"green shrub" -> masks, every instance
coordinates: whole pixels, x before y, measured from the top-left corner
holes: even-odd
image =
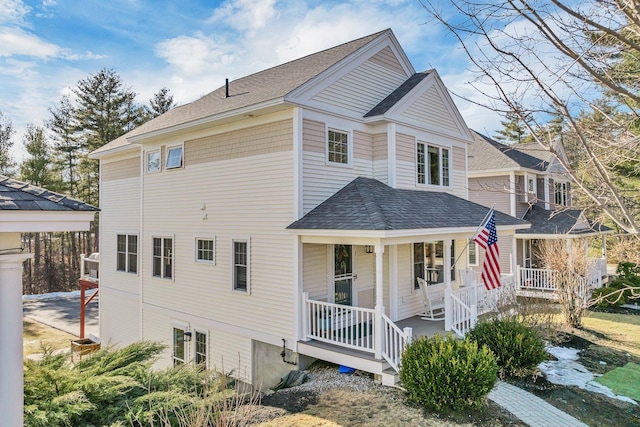
[[[486,346],[480,347],[474,342],[458,340],[451,337],[442,338],[437,336],[433,338],[420,337],[412,342],[403,353],[400,375],[401,380],[410,400],[436,410],[447,408],[457,410],[478,407],[484,403],[487,394],[491,391],[497,380],[497,368],[494,356]]]
[[[628,295],[624,296],[627,292],[631,293],[628,290],[622,291],[623,295],[621,297],[619,292],[615,292],[622,288],[620,287],[609,286],[597,289],[592,292],[591,299],[596,300],[603,298],[596,303],[596,307],[607,308],[614,308],[619,307],[625,303],[626,298],[628,298]],[[615,282],[620,282],[616,280],[609,285],[614,285]]]
[[[537,365],[546,359],[547,355],[543,341],[536,329],[529,327],[517,319],[497,319],[481,322],[467,335],[470,340],[477,342],[479,346],[486,345],[495,355],[498,367],[498,372],[501,377],[510,376],[521,377],[529,374],[536,369]]]

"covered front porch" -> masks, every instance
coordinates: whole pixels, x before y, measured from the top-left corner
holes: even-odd
[[[479,311],[489,306],[490,297],[482,293],[469,266],[467,245],[488,215],[489,209],[447,193],[396,189],[376,180],[359,177],[288,227],[298,240],[298,342],[295,350],[300,354],[380,374],[388,368],[397,373],[403,348],[416,334],[415,327],[402,322],[417,318],[427,325],[425,331],[446,333],[450,331],[462,336],[474,325]],[[523,221],[496,211],[496,221],[499,239],[507,248],[515,247],[515,230],[529,225]],[[426,296],[432,296],[441,313],[441,320],[436,322],[426,303]],[[515,267],[515,259],[507,256],[500,259],[502,270],[510,273]],[[424,280],[426,292],[421,292],[418,279]]]

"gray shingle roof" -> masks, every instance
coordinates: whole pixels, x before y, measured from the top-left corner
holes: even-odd
[[[123,137],[117,139],[94,151],[95,154],[105,151],[124,146],[129,144],[127,138],[133,137],[147,133],[169,128],[219,114],[282,98],[302,85],[347,57],[365,45],[384,34],[391,33],[390,28],[377,33],[319,52],[298,59],[230,82],[229,87],[230,96],[226,98],[224,85],[193,102],[173,109],[131,131]]]
[[[43,211],[97,211],[100,209],[75,199],[38,187],[0,175],[0,210]]]
[[[354,180],[296,222],[292,223],[288,228],[293,229],[354,230],[396,230],[429,229],[460,227],[478,227],[489,210],[485,207],[447,193],[399,189],[394,189],[375,179],[360,177]],[[496,211],[496,226],[528,224],[526,222]]]
[[[423,80],[430,74],[429,70],[424,72],[418,73],[413,75],[377,105],[367,113],[366,113],[364,117],[371,117],[384,114],[405,96]]]
[[[612,230],[608,227],[594,222],[590,222],[588,227],[575,227],[583,222],[580,220],[583,210],[577,209],[555,210],[547,210],[539,206],[533,205],[522,218],[531,223],[531,228],[523,230],[517,230],[517,234],[556,235],[561,234],[578,235],[597,232],[608,232]]]
[[[475,171],[501,169],[524,168],[541,171],[545,171],[548,167],[551,154],[536,143],[532,144],[505,145],[474,131],[474,142],[468,145],[468,171]],[[540,157],[545,152],[546,156]]]

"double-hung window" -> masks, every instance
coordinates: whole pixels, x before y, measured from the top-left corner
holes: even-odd
[[[468,265],[471,266],[477,266],[479,265],[478,254],[478,245],[473,239],[469,239],[468,246],[467,245]]]
[[[117,271],[121,271],[131,273],[137,273],[137,263],[138,243],[137,245],[138,235],[133,235],[117,234]]]
[[[568,183],[564,182],[555,182],[555,204],[562,206],[569,206],[568,193]]]
[[[163,278],[172,279],[173,275],[173,239],[165,237],[153,237],[153,263],[152,261],[153,276]]]
[[[199,331],[195,331],[195,364],[204,368],[206,368],[207,358],[207,334]]]
[[[417,142],[417,150],[416,179],[419,184],[423,184],[443,186],[450,186],[450,154],[449,149],[419,142]]]
[[[215,264],[215,239],[211,238],[201,238],[197,237],[195,245],[196,262],[204,263]]]
[[[327,159],[329,163],[349,164],[349,153],[350,149],[349,144],[349,134],[345,132],[334,130],[328,130],[327,137]]]
[[[249,240],[233,240],[232,251],[233,249],[233,289],[235,290],[249,293],[250,285],[250,253]]]

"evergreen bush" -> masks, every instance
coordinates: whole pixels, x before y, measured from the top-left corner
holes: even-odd
[[[497,365],[492,352],[485,346],[479,347],[477,343],[455,339],[451,337],[444,338],[437,336],[433,338],[420,337],[413,341],[404,351],[400,373],[400,378],[410,400],[436,410],[449,409],[457,410],[480,407],[485,401],[486,396],[497,382]]]
[[[500,377],[511,376],[519,377],[528,375],[536,369],[537,365],[546,359],[547,355],[543,341],[536,329],[531,328],[515,318],[508,319],[495,319],[478,323],[474,329],[469,332],[468,339],[477,342],[479,346],[485,345],[492,350],[496,358]]]
[[[610,283],[609,286],[596,289],[592,292],[591,299],[594,300],[598,300],[595,304],[596,307],[607,308],[614,308],[619,307],[625,303],[630,291],[627,290],[619,292],[624,286],[619,286],[623,283],[621,280],[617,280]]]

